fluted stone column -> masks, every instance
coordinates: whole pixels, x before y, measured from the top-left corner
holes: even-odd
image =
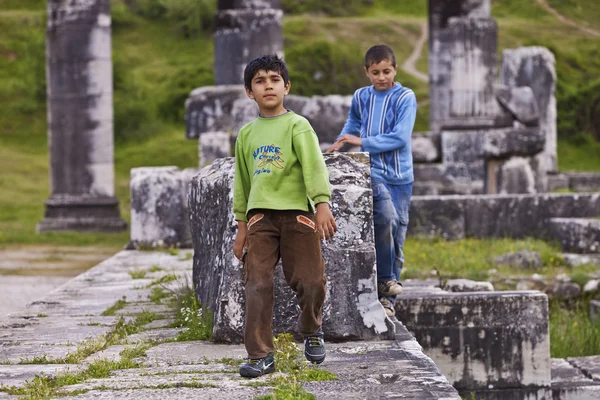
[[[126,229],[126,224],[120,217],[117,200],[114,195],[112,66],[111,55],[111,31],[110,0],[48,0],[46,66],[47,76],[48,137],[50,156],[51,197],[46,202],[45,217],[38,226],[38,231],[61,230],[88,230],[111,231]]]
[[[499,108],[495,98],[493,87],[497,73],[496,49],[497,45],[497,27],[495,22],[490,16],[490,0],[429,0],[429,49],[430,129],[436,131],[443,129],[484,128],[498,126]]]
[[[267,54],[276,54],[283,57],[283,45],[282,22],[283,12],[279,8],[279,0],[219,0],[218,4],[219,8],[216,20],[216,29],[214,42],[215,48],[215,81],[217,85],[236,84],[243,84],[243,69],[249,61],[259,56]]]

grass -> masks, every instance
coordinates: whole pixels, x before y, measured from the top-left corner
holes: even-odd
[[[100,359],[93,361],[84,371],[59,373],[53,377],[42,374],[37,375],[22,387],[12,387],[0,386],[0,390],[10,395],[25,396],[29,399],[42,399],[65,395],[63,388],[70,385],[81,383],[89,379],[99,379],[106,378],[110,376],[111,371],[122,369],[138,368],[140,365],[133,359],[143,355],[149,344],[145,343],[139,343],[133,348],[123,350],[120,354],[121,357],[119,361],[114,361],[106,359]]]
[[[255,398],[264,400],[273,399],[281,400],[294,399],[311,400],[317,398],[314,394],[306,392],[302,386],[302,382],[311,381],[325,381],[338,380],[335,375],[326,370],[315,367],[309,367],[303,359],[302,353],[294,341],[292,334],[279,334],[275,339],[275,361],[276,371],[285,374],[272,378],[268,379],[265,383],[270,386],[274,386],[274,390],[272,394]]]
[[[156,304],[161,304],[163,300],[172,296],[172,293],[169,292],[165,290],[161,287],[153,287],[148,298],[150,301]]]
[[[168,274],[154,280],[146,287],[150,288],[158,285],[162,286],[177,280],[177,276],[173,274]]]
[[[583,298],[573,302],[561,302],[557,300],[550,301],[550,314],[549,318],[550,332],[550,347],[551,357],[555,358],[578,357],[600,355],[600,318],[597,319],[595,323],[591,321],[589,314],[589,299]]]
[[[564,172],[569,171],[600,171],[600,142],[596,142],[588,136],[580,136],[581,139],[574,143],[572,141],[564,139],[559,139],[557,145],[560,170]]]
[[[196,297],[194,290],[187,278],[178,288],[175,293],[175,298],[173,303],[173,307],[175,312],[175,320],[173,326],[183,328],[179,333],[177,337],[177,341],[202,340],[207,340],[212,337],[213,323],[213,313],[207,308],[202,306]]]
[[[122,299],[117,300],[113,305],[104,311],[101,315],[104,316],[112,316],[116,315],[116,312],[122,309],[126,306],[127,302],[126,301],[126,296],[123,296]]]
[[[463,278],[478,280],[484,280],[488,278],[490,269],[494,268],[501,272],[518,274],[531,273],[531,270],[524,271],[496,265],[494,258],[505,254],[523,250],[539,251],[543,266],[541,270],[551,273],[563,266],[559,247],[537,239],[524,239],[520,240],[506,239],[466,239],[455,241],[446,241],[440,238],[425,238],[409,236],[406,241],[404,249],[406,260],[406,265],[403,270],[403,279],[416,278],[422,279],[433,276],[435,273],[444,279]]]
[[[132,271],[129,271],[129,275],[130,275],[132,279],[141,279],[145,278],[146,274],[146,271],[144,270],[136,270]]]
[[[183,113],[185,97],[193,88],[213,83],[213,43],[211,34],[182,35],[181,25],[167,19],[148,19],[130,11],[122,0],[112,0],[115,125],[115,188],[122,217],[129,222],[129,170],[134,167],[174,165],[183,168],[197,166],[197,142],[184,139]],[[0,102],[4,110],[0,117],[0,244],[43,244],[85,246],[105,246],[115,250],[128,241],[128,232],[108,234],[94,233],[35,233],[35,226],[44,216],[44,202],[49,196],[45,79],[44,64],[45,0],[0,0]],[[375,42],[384,42],[396,49],[399,64],[410,54],[426,16],[426,0],[407,1],[377,0],[354,16],[339,18],[324,15],[285,15],[283,26],[286,54],[294,83],[293,94],[300,94],[304,91],[350,94],[357,86],[368,84],[361,70],[363,51]],[[599,42],[576,29],[561,23],[540,8],[535,1],[493,0],[491,13],[499,22],[499,49],[524,45],[547,45],[557,56],[559,111],[559,123],[572,124],[571,114],[560,114],[571,109],[562,99],[570,99],[600,72]],[[559,143],[560,170],[599,170],[598,146],[592,147],[561,139]],[[549,0],[550,4],[569,17],[596,27],[599,20],[595,0]],[[417,131],[428,130],[428,86],[399,70],[398,79],[416,91],[420,105],[416,127]],[[331,79],[315,82],[315,71],[327,72],[329,67],[333,72]],[[426,71],[426,48],[417,64],[421,71]],[[306,54],[318,55],[322,61],[306,58]]]
[[[600,9],[596,0],[548,0],[548,4],[564,16],[582,25],[596,30],[600,30]]]

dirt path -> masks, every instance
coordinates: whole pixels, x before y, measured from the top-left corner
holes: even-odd
[[[595,36],[600,37],[600,32],[596,30],[582,26],[574,21],[567,18],[558,12],[548,4],[547,0],[537,0],[538,3],[547,11],[553,15],[562,22],[571,26],[575,27],[588,34]]]
[[[410,74],[416,78],[424,82],[428,82],[428,75],[421,72],[416,68],[416,63],[421,55],[423,47],[427,39],[428,35],[428,26],[426,21],[421,24],[421,34],[410,56],[406,60],[403,64],[401,68],[406,72]]]

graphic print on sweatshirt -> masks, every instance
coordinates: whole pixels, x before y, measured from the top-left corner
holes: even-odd
[[[253,153],[253,157],[255,161],[255,170],[253,175],[268,174],[272,172],[271,167],[284,170],[284,164],[283,154],[278,146],[272,144],[270,145],[264,145],[257,148]]]

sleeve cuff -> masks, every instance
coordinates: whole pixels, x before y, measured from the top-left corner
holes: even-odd
[[[315,205],[319,203],[329,202],[330,198],[330,196],[325,195],[321,195],[314,198],[313,201],[315,204]]]
[[[237,213],[236,211],[235,216],[235,220],[238,221],[247,222],[247,218],[245,214],[246,213]]]

